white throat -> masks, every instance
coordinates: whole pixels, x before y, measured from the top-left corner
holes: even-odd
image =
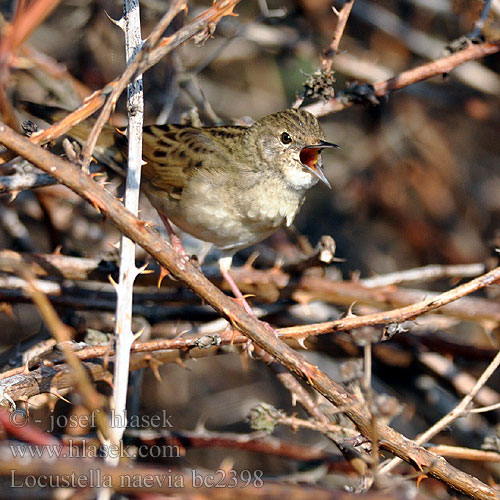
[[[307,190],[313,186],[318,183],[318,178],[306,170],[305,168],[299,160],[295,160],[294,168],[288,168],[284,170],[284,175],[285,179],[291,188],[301,191],[302,190]]]

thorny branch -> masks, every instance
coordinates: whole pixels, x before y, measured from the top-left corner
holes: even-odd
[[[132,63],[121,76],[111,82],[102,89],[89,96],[81,106],[56,124],[42,131],[31,136],[31,140],[38,144],[57,138],[99,109],[105,102],[109,103],[110,108],[107,116],[102,114],[104,123],[112,108],[113,101],[109,97],[116,87],[122,90],[116,90],[117,95],[123,91],[129,80],[137,73],[143,73],[154,65],[164,56],[194,36],[208,25],[216,22],[226,15],[231,15],[234,8],[241,0],[221,0],[171,36],[161,39],[155,48],[150,51],[147,44]],[[182,1],[175,4],[180,9]],[[142,52],[148,47],[148,53]],[[166,22],[168,18],[161,21]],[[89,151],[93,149],[89,146]]]

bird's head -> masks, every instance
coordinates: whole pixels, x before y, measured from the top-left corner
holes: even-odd
[[[247,138],[256,145],[260,162],[259,167],[268,171],[272,174],[278,172],[292,188],[300,190],[310,188],[320,180],[329,187],[331,187],[323,172],[322,167],[321,151],[326,148],[335,148],[339,146],[325,141],[325,134],[316,117],[307,111],[288,109],[267,116],[257,121],[248,129]]]

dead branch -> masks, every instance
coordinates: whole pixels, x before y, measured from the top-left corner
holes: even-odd
[[[322,68],[327,71],[330,71],[332,66],[335,55],[337,54],[341,39],[343,34],[351,11],[355,0],[346,0],[339,12],[335,10],[337,17],[337,25],[329,48],[322,61]]]
[[[302,302],[319,299],[338,305],[364,304],[381,308],[394,307],[398,308],[378,315],[352,316],[331,322],[331,331],[326,328],[316,329],[316,325],[308,325],[308,334],[313,335],[353,329],[376,324],[400,323],[429,311],[439,309],[438,313],[469,321],[474,321],[492,326],[500,322],[500,306],[497,301],[476,297],[464,297],[487,285],[488,279],[481,281],[486,275],[456,288],[449,298],[442,302],[443,296],[435,292],[391,286],[387,284],[404,280],[432,279],[451,277],[464,277],[478,274],[485,267],[481,264],[467,266],[431,266],[405,272],[348,282],[331,280],[323,277],[303,276],[298,279],[283,271],[275,268],[264,271],[242,267],[233,269],[234,278],[241,290],[260,296],[283,294]],[[109,275],[117,273],[118,269],[113,262],[107,263],[97,259],[89,259],[50,254],[32,254],[3,250],[0,254],[0,271],[13,273],[20,265],[27,266],[36,276],[50,276],[62,279],[107,281]],[[140,275],[137,283],[144,285],[157,285],[157,278],[154,274]],[[44,289],[48,294],[61,295],[59,284],[47,283]],[[0,297],[2,288],[22,287],[22,283],[9,280],[2,284],[0,280]],[[222,284],[218,271],[208,274],[211,280],[218,284]],[[161,287],[180,287],[178,282],[164,280]],[[438,305],[427,311],[419,309],[426,304],[435,300]],[[306,327],[296,327],[296,335],[306,334]],[[401,310],[408,306],[416,309]],[[162,295],[159,291],[158,300],[162,300]],[[374,318],[379,318],[377,323],[373,323]]]
[[[227,15],[231,15],[232,11],[240,0],[221,0],[171,36],[161,39],[156,48],[146,54],[137,68],[134,63],[128,67],[124,74],[112,81],[102,89],[89,96],[81,106],[59,122],[46,129],[31,136],[31,140],[37,144],[43,143],[61,136],[78,123],[85,119],[100,108],[114,89],[127,83],[129,79],[136,73],[142,73],[151,67],[167,54],[194,36],[208,25],[215,23],[221,18]]]
[[[384,81],[378,82],[373,85],[373,92],[375,96],[380,98],[388,95],[394,91],[428,79],[433,77],[452,72],[454,68],[469,61],[479,59],[495,53],[500,50],[500,41],[496,42],[489,42],[481,44],[474,44],[459,52],[422,65],[404,72],[394,77]],[[317,116],[324,116],[331,113],[336,112],[351,106],[354,103],[340,95],[335,98],[328,101],[320,101],[304,107],[308,111]]]

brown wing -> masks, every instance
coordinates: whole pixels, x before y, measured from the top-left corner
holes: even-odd
[[[164,191],[172,198],[179,199],[188,179],[196,169],[211,167],[230,161],[232,145],[244,131],[245,127],[226,127],[196,128],[185,126],[171,125],[153,126],[145,127],[143,137],[143,158],[145,162],[142,171],[144,176],[152,186]]]

